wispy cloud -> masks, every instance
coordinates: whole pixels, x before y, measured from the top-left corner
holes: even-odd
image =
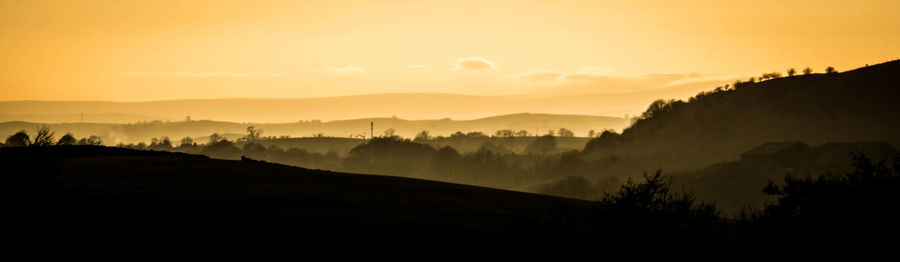
[[[742,79],[748,77],[747,75],[739,75],[735,74],[729,75],[709,75],[693,74],[689,74],[688,76],[682,79],[670,82],[665,85],[667,87],[684,85],[695,84],[718,83],[727,83],[733,81],[737,79]]]
[[[152,72],[130,71],[124,71],[119,73],[128,76],[138,77],[147,76],[177,77],[196,78],[218,77],[233,78],[267,77],[282,77],[281,73],[266,72],[260,73],[236,72]]]
[[[719,75],[694,73],[672,74],[655,74],[636,76],[610,76],[612,69],[601,67],[581,67],[577,72],[565,73],[555,71],[539,70],[511,76],[511,77],[525,82],[531,85],[552,87],[559,90],[594,92],[629,92],[655,90],[670,88],[693,87],[709,87],[726,83],[744,77],[739,75]]]
[[[457,62],[454,68],[449,69],[451,70],[492,70],[496,69],[495,63],[485,58],[477,57],[466,57],[457,59]]]
[[[535,84],[550,84],[555,82],[560,77],[564,75],[563,73],[551,70],[536,70],[533,71],[516,75],[512,75],[511,77],[527,81],[527,82]]]
[[[359,74],[365,72],[365,70],[364,69],[352,66],[347,66],[343,67],[329,67],[326,69],[332,73],[332,74],[337,75],[352,75]]]

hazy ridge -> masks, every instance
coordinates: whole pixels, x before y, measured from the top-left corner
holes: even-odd
[[[550,94],[485,96],[433,93],[392,93],[314,98],[285,98],[281,99],[261,98],[166,100],[137,102],[87,101],[0,101],[0,111],[5,115],[69,116],[38,122],[75,122],[81,119],[70,117],[85,113],[85,122],[114,123],[126,123],[146,120],[146,116],[154,117],[158,120],[182,120],[189,116],[195,120],[209,120],[235,122],[281,123],[315,119],[326,121],[394,116],[405,119],[477,119],[500,115],[522,113],[575,114],[619,117],[640,112],[645,105],[659,98],[686,98],[703,89],[697,85],[673,87],[661,90],[625,91],[620,93]],[[137,115],[129,121],[101,116],[104,114]],[[4,121],[33,121],[33,117],[8,118]]]
[[[428,130],[433,136],[442,135],[447,136],[455,132],[483,132],[489,135],[500,129],[525,130],[532,134],[536,132],[541,135],[552,129],[566,128],[574,131],[576,135],[585,136],[589,130],[620,129],[627,125],[625,118],[577,115],[529,114],[524,113],[469,120],[453,120],[449,119],[431,120],[406,120],[398,118],[370,118],[322,122],[316,121],[309,121],[289,123],[242,123],[211,121],[196,121],[152,122],[132,124],[90,123],[65,123],[47,124],[61,135],[69,131],[79,137],[94,135],[101,136],[107,144],[148,142],[153,137],[167,136],[176,140],[185,137],[199,138],[201,139],[214,133],[225,134],[231,137],[245,136],[247,126],[252,125],[264,131],[263,136],[311,137],[319,134],[330,136],[347,138],[352,136],[357,137],[361,135],[370,136],[370,123],[374,122],[375,135],[382,135],[386,129],[393,128],[399,136],[412,137],[422,130]],[[16,121],[0,123],[0,134],[10,135],[21,130],[32,131],[43,123],[37,123]]]

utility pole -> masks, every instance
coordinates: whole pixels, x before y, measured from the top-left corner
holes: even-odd
[[[374,121],[371,121],[370,124],[370,139],[374,138]]]

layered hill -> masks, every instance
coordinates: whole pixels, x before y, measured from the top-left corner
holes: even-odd
[[[719,162],[738,160],[740,154],[766,142],[794,141],[816,146],[831,142],[885,142],[896,148],[900,145],[900,67],[900,60],[840,73],[813,74],[782,77],[754,83],[745,83],[718,92],[702,93],[686,101],[658,102],[642,118],[620,135],[608,134],[592,141],[585,148],[586,155],[596,159],[625,159],[645,168],[682,169],[697,168]]]
[[[247,127],[252,125],[264,132],[262,136],[276,136],[311,137],[319,134],[337,137],[370,137],[371,128],[370,123],[374,123],[374,135],[382,135],[385,130],[394,128],[395,134],[407,137],[414,137],[419,131],[428,130],[433,137],[439,135],[448,136],[455,132],[483,132],[489,135],[500,129],[523,130],[541,135],[550,130],[565,128],[572,130],[576,135],[584,136],[591,130],[616,129],[624,128],[628,123],[624,118],[580,115],[530,114],[523,113],[468,120],[439,119],[435,120],[408,120],[397,118],[372,118],[332,121],[307,121],[287,123],[242,123],[211,121],[186,121],[164,122],[160,121],[126,124],[100,123],[53,123],[48,126],[58,133],[70,132],[79,138],[98,134],[107,144],[148,142],[153,137],[167,136],[173,139],[179,139],[190,136],[199,142],[205,142],[204,138],[213,133],[226,134],[231,138],[245,135]],[[21,130],[34,131],[41,123],[15,121],[0,123],[0,135],[7,136]]]

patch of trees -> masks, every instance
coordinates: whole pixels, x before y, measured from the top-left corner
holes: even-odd
[[[887,243],[882,241],[878,235],[893,236],[900,232],[900,216],[894,208],[900,204],[900,157],[895,157],[891,166],[884,161],[874,162],[863,154],[853,155],[854,167],[852,171],[839,174],[826,173],[815,176],[809,175],[801,177],[786,176],[782,183],[770,182],[762,191],[766,194],[776,197],[776,201],[767,205],[763,210],[748,212],[742,219],[744,237],[758,245],[768,248],[773,248],[794,243],[802,243],[809,246],[843,248],[853,247],[876,248]]]
[[[22,130],[6,138],[2,146],[7,147],[43,146],[93,145],[96,146],[102,145],[102,140],[99,136],[93,135],[87,138],[76,139],[74,135],[68,132],[57,140],[55,138],[55,132],[51,130],[47,125],[41,125],[35,130],[33,138],[29,136],[28,131]]]
[[[343,161],[345,169],[352,172],[357,172],[381,174],[391,174],[408,176],[413,175],[415,171],[424,169],[429,161],[433,158],[437,151],[433,147],[394,136],[386,136],[384,137],[376,137],[363,144],[356,147],[351,150],[348,157]]]

